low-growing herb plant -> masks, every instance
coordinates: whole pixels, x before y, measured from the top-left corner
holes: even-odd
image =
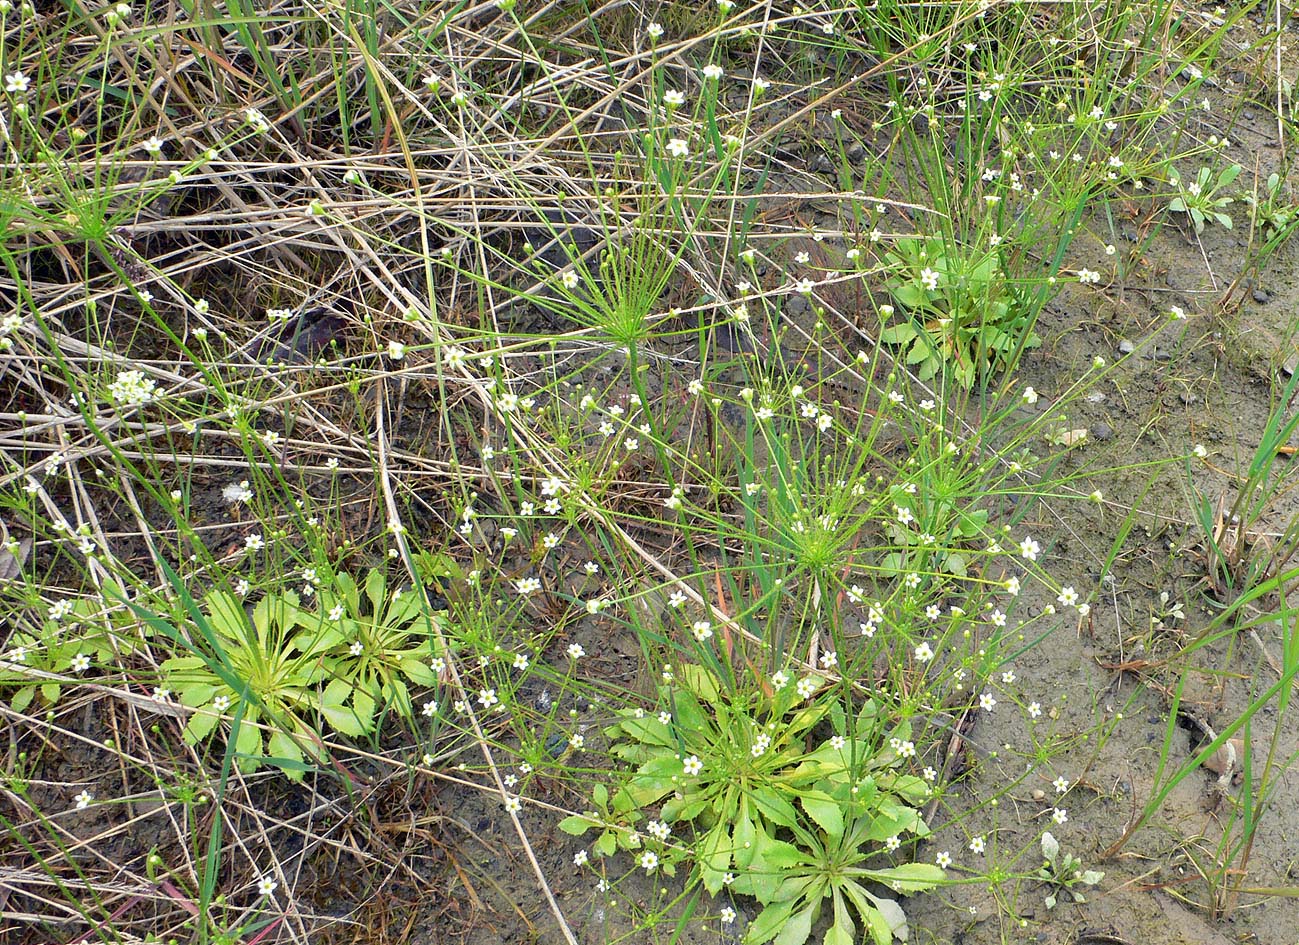
[[[1222,193],[1233,184],[1243,169],[1241,165],[1235,164],[1222,170],[1215,176],[1211,167],[1202,167],[1193,181],[1183,186],[1179,172],[1174,168],[1169,171],[1169,182],[1179,191],[1170,201],[1167,208],[1171,211],[1189,214],[1197,234],[1202,232],[1207,221],[1214,221],[1228,230],[1233,227],[1233,221],[1226,208],[1234,202],[1234,196]]]
[[[291,776],[300,776],[305,747],[319,744],[314,715],[329,701],[343,702],[338,688],[321,690],[326,674],[324,662],[333,642],[328,635],[303,633],[298,594],[289,591],[264,597],[248,614],[242,601],[227,591],[215,591],[204,600],[204,612],[195,618],[197,632],[193,653],[169,658],[161,666],[165,686],[176,693],[182,704],[198,710],[190,716],[182,733],[187,743],[196,744],[211,735],[221,721],[236,713],[238,701],[243,701],[241,722],[233,733],[241,771],[254,771],[267,761],[278,764]],[[264,734],[260,724],[270,726]]]
[[[996,250],[980,252],[953,245],[940,236],[899,239],[883,261],[888,274],[884,284],[906,317],[883,329],[880,341],[903,348],[903,359],[923,382],[932,379],[947,367],[956,383],[965,388],[972,387],[977,377],[1010,366],[1021,351],[1041,343],[1032,332],[1029,311],[1006,274]]]
[[[1049,832],[1045,832],[1040,839],[1044,862],[1036,877],[1050,888],[1044,902],[1049,909],[1054,908],[1061,892],[1067,893],[1075,902],[1085,902],[1080,886],[1096,886],[1104,877],[1104,872],[1093,870],[1083,870],[1081,861],[1070,854],[1061,852],[1058,840]]]
[[[817,695],[826,681],[814,674],[796,682],[782,670],[749,691],[725,690],[712,670],[686,664],[660,690],[660,713],[628,709],[607,731],[613,755],[637,766],[611,794],[601,785],[594,790],[595,810],[563,820],[561,829],[578,836],[597,829],[596,852],[642,849],[640,865],[654,869],[679,862],[684,851],[665,842],[673,829],[688,825],[693,831],[691,877],[715,896],[725,887],[755,897],[764,908],[750,928],[745,942],[758,945],[780,934],[781,945],[802,945],[828,898],[834,913],[830,942],[853,942],[858,919],[877,944],[886,945],[906,924],[897,902],[869,891],[864,884],[881,883],[901,893],[928,889],[943,880],[943,870],[933,865],[869,866],[869,861],[900,844],[904,836],[923,837],[929,832],[916,806],[929,797],[929,784],[904,770],[911,728],[907,722],[889,723],[877,701],[867,698],[851,716],[828,690]],[[654,850],[638,825],[658,805],[661,819],[644,828],[661,845]]]
[[[29,630],[18,629],[10,638],[3,656],[6,668],[0,671],[0,685],[15,687],[9,701],[12,711],[25,712],[38,694],[46,706],[58,702],[64,683],[48,676],[80,677],[96,666],[109,665],[135,651],[145,639],[124,609],[110,609],[106,612],[101,604],[90,598],[64,598],[49,606],[39,627]],[[103,600],[119,599],[123,594],[120,585],[110,580],[105,586]]]
[[[1256,225],[1262,225],[1265,239],[1270,242],[1277,237],[1291,232],[1299,220],[1299,205],[1289,191],[1280,174],[1274,172],[1268,176],[1260,196],[1248,191],[1241,200],[1249,206],[1251,217]]]
[[[353,698],[353,709],[362,704],[389,708],[404,719],[413,715],[409,684],[435,688],[438,678],[429,663],[433,657],[433,621],[443,621],[443,615],[429,613],[420,593],[414,590],[389,591],[385,572],[375,568],[366,575],[363,588],[346,572],[335,576],[332,588],[322,586],[314,619],[324,621],[321,630],[337,637],[327,664],[334,680],[342,680],[367,697],[359,704]],[[367,732],[372,726],[372,718],[358,719]]]
[[[233,716],[238,700],[246,703],[234,737],[241,767],[249,772],[267,761],[300,778],[305,751],[316,757],[321,735],[318,716],[339,734],[358,738],[375,730],[377,712],[387,705],[405,718],[411,714],[410,684],[433,686],[431,621],[417,592],[388,592],[385,575],[377,569],[368,572],[362,589],[347,573],[334,576],[332,586],[319,589],[317,610],[304,610],[295,591],[269,594],[248,611],[241,600],[222,590],[207,596],[193,653],[170,658],[161,665],[165,685],[177,693],[182,704],[198,709],[185,725],[184,738],[193,745],[211,735],[220,720]]]

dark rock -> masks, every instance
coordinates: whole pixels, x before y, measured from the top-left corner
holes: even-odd
[[[1256,303],[1261,304],[1267,304],[1270,300],[1270,294],[1264,290],[1256,288],[1252,291],[1251,296]]]
[[[246,354],[263,363],[286,363],[299,364],[313,361],[325,354],[337,343],[340,354],[346,322],[342,316],[324,307],[314,307],[300,312],[294,317],[282,322],[262,333],[243,349]]]
[[[1103,442],[1112,438],[1113,434],[1112,428],[1106,422],[1098,422],[1091,426],[1090,434],[1095,440]]]

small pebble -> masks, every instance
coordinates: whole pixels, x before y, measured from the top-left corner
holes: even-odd
[[[1251,295],[1254,301],[1259,304],[1267,304],[1270,300],[1270,294],[1264,290],[1255,288],[1252,292]]]
[[[1122,339],[1118,345],[1119,352],[1124,355],[1132,353],[1135,349],[1135,345],[1128,339]]]
[[[1113,435],[1113,430],[1109,425],[1103,422],[1098,422],[1093,424],[1090,430],[1092,438],[1098,441],[1108,441]]]
[[[1107,398],[1105,393],[1101,391],[1092,391],[1086,395],[1087,402],[1094,404],[1104,403]]]

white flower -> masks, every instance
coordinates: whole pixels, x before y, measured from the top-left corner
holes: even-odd
[[[222,488],[222,497],[227,504],[248,503],[253,497],[253,493],[249,486],[248,480],[242,480],[236,483],[230,483]]]
[[[522,804],[520,798],[513,796],[507,796],[504,801],[504,807],[507,812],[516,813],[522,810]]]
[[[587,655],[581,644],[573,643],[566,648],[566,653],[569,658],[573,660],[577,660]]]
[[[1036,404],[1039,399],[1039,395],[1032,386],[1027,386],[1022,394],[1022,398],[1026,404],[1031,405]]]
[[[1057,598],[1058,602],[1064,606],[1072,606],[1077,604],[1079,600],[1079,595],[1072,586],[1064,586]]]
[[[700,774],[703,769],[703,765],[700,759],[696,755],[692,755],[683,760],[683,769],[685,774],[692,777]]]
[[[706,620],[700,620],[693,624],[692,631],[694,636],[697,641],[702,642],[712,637],[713,633],[710,622]]]
[[[649,850],[645,850],[641,855],[639,859],[640,866],[644,868],[647,873],[653,872],[659,862],[657,854]]]
[[[1058,808],[1054,808],[1052,814],[1052,820],[1057,824],[1063,824],[1068,821],[1067,811],[1064,809]]]
[[[915,647],[914,652],[914,656],[917,661],[923,663],[931,661],[935,655],[929,643],[923,642]]]
[[[1170,314],[1174,320],[1185,320],[1187,317],[1185,310],[1179,306],[1175,305],[1171,307]]]
[[[997,703],[991,692],[984,692],[979,699],[979,705],[985,712],[992,712]]]
[[[688,156],[689,152],[688,144],[684,139],[676,138],[671,138],[667,145],[667,151],[671,156],[680,158]]]
[[[5,76],[5,91],[12,93],[17,93],[26,92],[30,86],[30,79],[20,71],[16,71]]]
[[[729,906],[723,908],[719,915],[720,922],[724,924],[731,924],[736,920],[737,914],[735,910]]]
[[[578,273],[572,270],[567,270],[561,276],[561,282],[564,287],[571,290],[576,288],[579,282],[579,277]]]
[[[664,102],[667,107],[674,108],[683,105],[685,101],[685,97],[682,92],[675,90],[667,90],[664,94]]]
[[[938,853],[935,859],[936,864],[941,868],[946,868],[950,866],[952,862],[952,857],[948,851],[943,851]]]
[[[651,23],[646,30],[647,34],[652,40],[656,40],[664,35],[664,29],[660,23]]]
[[[584,849],[578,851],[573,858],[573,864],[580,867],[586,865],[589,858],[589,853]]]
[[[388,357],[393,360],[401,360],[405,357],[406,349],[404,344],[395,340],[388,342],[387,351]]]
[[[1030,537],[1026,537],[1021,542],[1019,546],[1021,556],[1030,561],[1036,561],[1041,549],[1039,543]]]
[[[255,108],[247,108],[244,113],[245,119],[252,128],[254,132],[259,134],[267,132],[270,128],[270,124],[263,113],[259,110]]]
[[[1193,446],[1192,453],[1198,458],[1203,459],[1207,457],[1208,453],[1207,448],[1202,444],[1198,443]]]
[[[920,279],[924,288],[930,291],[937,290],[939,282],[939,274],[931,268],[927,267],[920,272]]]
[[[278,887],[278,882],[273,878],[269,876],[263,876],[258,880],[257,887],[258,894],[262,896],[269,896],[273,894]]]
[[[156,384],[152,379],[145,376],[141,371],[132,369],[121,372],[108,388],[109,395],[114,403],[125,406],[137,406],[147,403],[153,399]]]
[[[75,804],[77,810],[84,810],[90,805],[94,798],[94,794],[84,789],[74,797]]]
[[[703,67],[702,72],[705,78],[712,80],[718,80],[724,75],[724,71],[721,66],[714,64],[710,64]]]

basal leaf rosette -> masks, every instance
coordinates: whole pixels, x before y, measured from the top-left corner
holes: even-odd
[[[724,888],[752,896],[765,907],[745,940],[758,945],[780,934],[781,945],[801,945],[828,898],[833,903],[835,940],[852,941],[859,921],[876,942],[886,943],[905,929],[905,918],[895,900],[878,894],[879,883],[900,893],[930,888],[944,878],[940,868],[921,864],[890,866],[882,855],[904,836],[923,837],[929,834],[917,807],[929,797],[929,784],[906,770],[912,749],[909,724],[889,722],[876,699],[864,699],[850,712],[820,676],[795,681],[782,672],[748,690],[724,689],[710,669],[684,665],[659,692],[660,711],[628,710],[607,730],[613,754],[634,766],[611,796],[601,787],[596,810],[568,818],[560,827],[575,835],[599,828],[596,851],[606,855],[647,842],[633,826],[657,810],[663,824],[691,833],[691,878],[715,896]]]

